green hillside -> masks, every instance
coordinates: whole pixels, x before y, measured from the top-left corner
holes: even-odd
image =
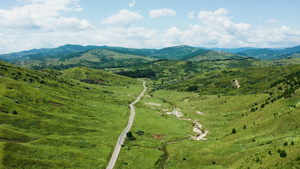
[[[126,142],[122,150],[116,168],[225,168],[298,168],[300,164],[299,112],[300,96],[300,69],[298,64],[293,66],[256,68],[248,68],[240,69],[245,79],[257,79],[261,84],[250,84],[246,87],[243,82],[238,90],[233,83],[231,89],[238,92],[219,93],[221,87],[215,86],[207,89],[207,94],[159,89],[159,84],[148,81],[149,87],[148,93],[137,106],[138,113],[133,127],[131,131],[136,140]],[[196,134],[194,130],[198,123],[202,125],[201,129],[203,133],[207,130],[206,141],[195,141],[192,136]],[[248,88],[258,93],[243,93],[244,88]],[[174,108],[181,113],[179,117],[171,113]],[[230,78],[232,71],[224,72],[223,76]],[[221,78],[208,75],[207,79],[219,79]],[[186,81],[191,85],[198,84],[191,81]],[[214,75],[219,70],[210,72]],[[219,94],[209,94],[214,92]]]
[[[13,64],[24,67],[38,70],[43,69],[53,69],[62,70],[80,66],[99,69],[103,68],[120,67],[132,66],[157,60],[173,60],[196,61],[228,60],[237,59],[246,59],[245,56],[229,53],[191,47],[189,46],[177,46],[160,49],[145,49],[123,48],[119,47],[97,46],[66,45],[57,48],[49,49],[37,49],[15,53],[0,55],[0,60],[7,61]]]
[[[247,58],[235,58],[219,59],[198,59],[194,55],[192,60],[156,60],[156,58],[128,54],[105,49],[93,49],[88,51],[42,58],[49,63],[43,66],[36,58],[36,70],[16,66],[0,61],[0,168],[106,168],[119,135],[125,127],[129,116],[128,106],[143,89],[141,82],[133,78],[143,78],[148,87],[147,92],[135,106],[136,114],[133,125],[121,150],[115,168],[300,168],[299,110],[300,100],[300,67],[298,58],[293,58],[271,61]],[[99,69],[86,68],[96,66],[108,66],[100,64],[116,63],[117,60],[131,66],[124,67]],[[136,59],[143,59],[139,64],[135,63]],[[218,52],[221,56],[227,53]],[[203,58],[209,55],[197,56]],[[130,58],[128,62],[123,58]]]
[[[116,67],[132,65],[153,61],[154,59],[146,57],[134,55],[126,54],[119,53],[105,49],[92,49],[87,51],[81,52],[72,53],[68,54],[51,56],[47,57],[40,57],[29,60],[21,61],[14,61],[10,63],[12,63],[21,66],[34,69],[53,69],[62,70],[75,67],[82,66],[92,68],[97,68]]]
[[[127,120],[129,116],[128,104],[134,100],[139,93],[143,90],[142,83],[137,80],[107,73],[101,71],[84,68],[76,68],[67,70],[61,74],[59,71],[51,70],[36,71],[11,65],[0,61],[0,163],[0,168],[103,168],[107,164],[114,147],[116,141],[123,129],[127,124]],[[104,84],[95,84],[85,83],[71,77],[83,74],[80,78],[93,80],[96,73],[98,79],[102,79]]]
[[[295,47],[280,49],[250,49],[242,51],[236,52],[236,54],[242,55],[244,56],[251,57],[259,59],[271,60],[275,60],[286,59],[290,57],[299,57],[300,50],[300,46],[295,46]]]
[[[217,72],[228,71],[230,71],[226,69],[251,68],[256,68],[255,70],[259,71],[260,68],[274,66],[285,65],[289,65],[299,63],[300,60],[295,58],[294,59],[290,59],[274,61],[268,61],[248,58],[246,59],[226,60],[204,61],[170,61],[166,60],[156,61],[149,63],[142,64],[137,66],[124,67],[120,68],[108,68],[104,70],[118,74],[131,77],[143,77],[150,78],[157,81],[164,81],[168,84],[174,84],[174,85],[186,82],[187,85],[194,83],[186,80],[194,77],[208,76],[208,74],[205,75],[206,72],[216,71],[219,77],[223,75]],[[233,75],[231,78],[235,78]]]

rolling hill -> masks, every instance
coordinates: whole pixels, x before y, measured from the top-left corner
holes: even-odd
[[[75,68],[68,70],[64,73],[54,70],[47,70],[37,71],[19,67],[9,64],[0,61],[0,168],[100,168],[105,166],[117,139],[127,122],[128,114],[128,105],[143,88],[140,81],[128,77],[124,77],[93,69],[83,68]],[[95,79],[95,74],[102,83],[85,83],[85,81],[90,82]],[[71,77],[80,75],[78,80]]]
[[[143,78],[148,88],[141,100],[135,105],[136,115],[133,125],[122,147],[115,168],[247,168],[300,168],[300,158],[299,116],[300,108],[300,73],[299,58],[295,57],[275,61],[250,58],[228,53],[183,46],[178,46],[159,50],[110,47],[96,48],[62,54],[32,58],[27,60],[14,60],[13,63],[22,65],[23,67],[0,61],[0,168],[106,168],[119,135],[125,127],[129,116],[128,106],[143,89],[141,82],[133,78]]]
[[[25,67],[29,68],[38,69],[43,69],[47,68],[61,70],[79,66],[94,68],[116,67],[134,65],[147,62],[153,61],[154,59],[146,57],[135,55],[118,53],[110,50],[104,49],[92,49],[87,51],[82,52],[78,52],[61,55],[50,56],[44,57],[40,57],[28,60],[22,61],[12,61],[11,63]]]
[[[121,67],[135,65],[156,60],[175,60],[198,61],[237,59],[243,59],[247,57],[235,54],[196,48],[188,46],[178,46],[160,49],[139,49],[115,47],[101,46],[90,46],[66,45],[57,48],[49,49],[37,49],[16,53],[0,55],[0,59],[7,61],[13,64],[29,68],[40,69],[51,68],[61,70],[79,66],[94,68]]]
[[[294,47],[282,49],[253,49],[247,50],[240,52],[238,52],[236,53],[244,56],[256,58],[260,59],[271,60],[275,60],[286,59],[290,57],[297,57],[299,56],[294,54],[300,54],[300,46],[296,46]]]

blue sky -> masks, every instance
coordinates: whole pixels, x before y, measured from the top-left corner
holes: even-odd
[[[160,48],[178,45],[186,45],[211,48],[216,47],[226,48],[249,47],[270,48],[300,46],[300,11],[300,0],[248,0],[159,0],[69,0],[11,0],[9,1],[0,1],[0,53],[14,52],[36,48],[51,48],[66,44],[95,45],[103,45],[139,48]]]

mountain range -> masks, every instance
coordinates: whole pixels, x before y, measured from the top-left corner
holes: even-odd
[[[118,47],[102,46],[90,46],[72,45],[69,44],[55,48],[51,48],[35,49],[13,53],[5,54],[0,55],[0,60],[12,63],[21,66],[38,69],[43,67],[48,64],[50,68],[54,68],[61,64],[67,66],[66,68],[77,66],[84,66],[89,65],[93,62],[100,66],[91,66],[94,68],[115,67],[132,65],[133,64],[144,63],[150,61],[165,59],[170,60],[183,60],[190,61],[213,60],[242,59],[250,57],[253,58],[267,60],[275,60],[286,59],[294,57],[300,57],[300,46],[297,46],[289,48],[274,49],[268,48],[252,48],[248,47],[242,48],[214,48],[210,49],[198,48],[184,45],[180,46],[169,47],[161,49],[139,49]],[[107,60],[108,59],[110,63],[107,64],[102,62]],[[128,59],[132,60],[128,63]]]

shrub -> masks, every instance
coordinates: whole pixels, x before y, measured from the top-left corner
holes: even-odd
[[[296,159],[296,161],[300,161],[300,154],[299,154]]]
[[[287,146],[289,144],[286,142],[284,142],[284,146]]]
[[[244,124],[243,129],[246,129],[246,125],[245,126]]]
[[[136,138],[131,134],[133,133],[129,132],[127,134],[127,138],[131,141],[136,140]]]
[[[291,145],[294,145],[294,141],[291,141]]]
[[[280,157],[284,157],[283,158],[287,156],[285,155],[287,155],[285,150],[281,150],[280,155]]]
[[[236,129],[234,127],[232,130],[232,134],[235,134],[236,133]]]
[[[14,115],[18,114],[16,110],[13,110],[12,114],[16,114]]]
[[[189,86],[187,90],[188,91],[194,91],[198,90],[198,86],[194,85],[190,86]]]

